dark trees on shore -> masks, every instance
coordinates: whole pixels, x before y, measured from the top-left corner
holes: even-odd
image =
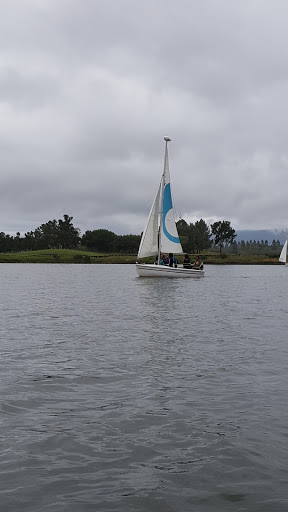
[[[211,225],[212,236],[213,234],[214,236],[214,245],[219,247],[220,255],[225,242],[226,243],[232,244],[237,235],[235,231],[231,226],[229,221],[223,221],[218,221]]]
[[[198,253],[202,251],[211,247],[212,243],[210,239],[211,235],[210,228],[202,218],[200,221],[196,221],[195,224],[191,223],[188,225],[184,219],[182,219],[177,222],[177,228],[182,245],[185,252],[190,253]]]
[[[127,235],[119,236],[112,232],[108,230],[102,229],[97,229],[99,230],[86,231],[81,240],[82,246],[94,251],[99,252],[131,253],[137,253],[139,247],[141,236],[137,235]]]
[[[21,239],[19,231],[14,238],[0,232],[0,252],[19,251],[65,248],[66,249],[77,247],[79,245],[80,237],[80,230],[74,227],[72,223],[73,218],[65,214],[62,219],[49,221],[44,224],[42,224],[33,231],[27,232]]]

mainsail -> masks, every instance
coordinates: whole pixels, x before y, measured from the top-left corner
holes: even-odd
[[[176,225],[172,201],[170,179],[167,142],[171,140],[166,136],[164,139],[166,141],[164,163],[164,170],[161,178],[160,185],[149,215],[147,224],[142,236],[138,254],[138,258],[156,255],[160,253],[173,253],[177,254],[184,253],[179,238]]]
[[[285,263],[286,263],[287,253],[287,240],[286,240],[283,246],[282,250],[280,254],[279,261]]]

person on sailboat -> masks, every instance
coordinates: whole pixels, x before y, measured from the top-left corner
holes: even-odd
[[[165,263],[163,259],[162,255],[160,255],[159,264],[161,265],[165,265]],[[158,265],[158,256],[157,254],[154,264]]]
[[[196,259],[193,265],[193,268],[200,270],[201,268],[201,271],[204,267],[203,263],[199,256],[196,256]]]
[[[185,254],[184,256],[183,263],[183,268],[192,268],[191,260],[189,256],[187,255],[189,254]]]
[[[169,266],[172,267],[174,266],[176,269],[178,265],[178,260],[174,257],[172,253],[169,253]]]
[[[163,255],[162,260],[163,258],[164,265],[169,265],[169,257],[167,255]]]

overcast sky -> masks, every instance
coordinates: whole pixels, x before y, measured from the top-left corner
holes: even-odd
[[[82,231],[104,228],[119,234],[141,234],[161,177],[164,153],[163,135],[172,138],[169,148],[171,183],[177,219],[181,217],[191,223],[202,218],[209,224],[217,220],[229,220],[234,229],[287,228],[288,150],[288,0],[144,0],[0,0],[0,231],[14,235],[18,231],[23,235],[49,220],[62,218],[64,213],[73,216],[73,224]]]

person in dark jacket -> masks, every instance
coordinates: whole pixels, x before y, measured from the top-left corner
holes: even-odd
[[[169,253],[169,266],[172,267],[174,266],[176,269],[178,265],[178,260],[174,257],[172,253]]]
[[[163,255],[163,258],[162,258],[165,265],[168,265],[169,263],[169,257],[167,255]]]
[[[183,268],[192,268],[191,260],[189,256],[187,255],[189,254],[185,254],[184,256],[183,263]]]

